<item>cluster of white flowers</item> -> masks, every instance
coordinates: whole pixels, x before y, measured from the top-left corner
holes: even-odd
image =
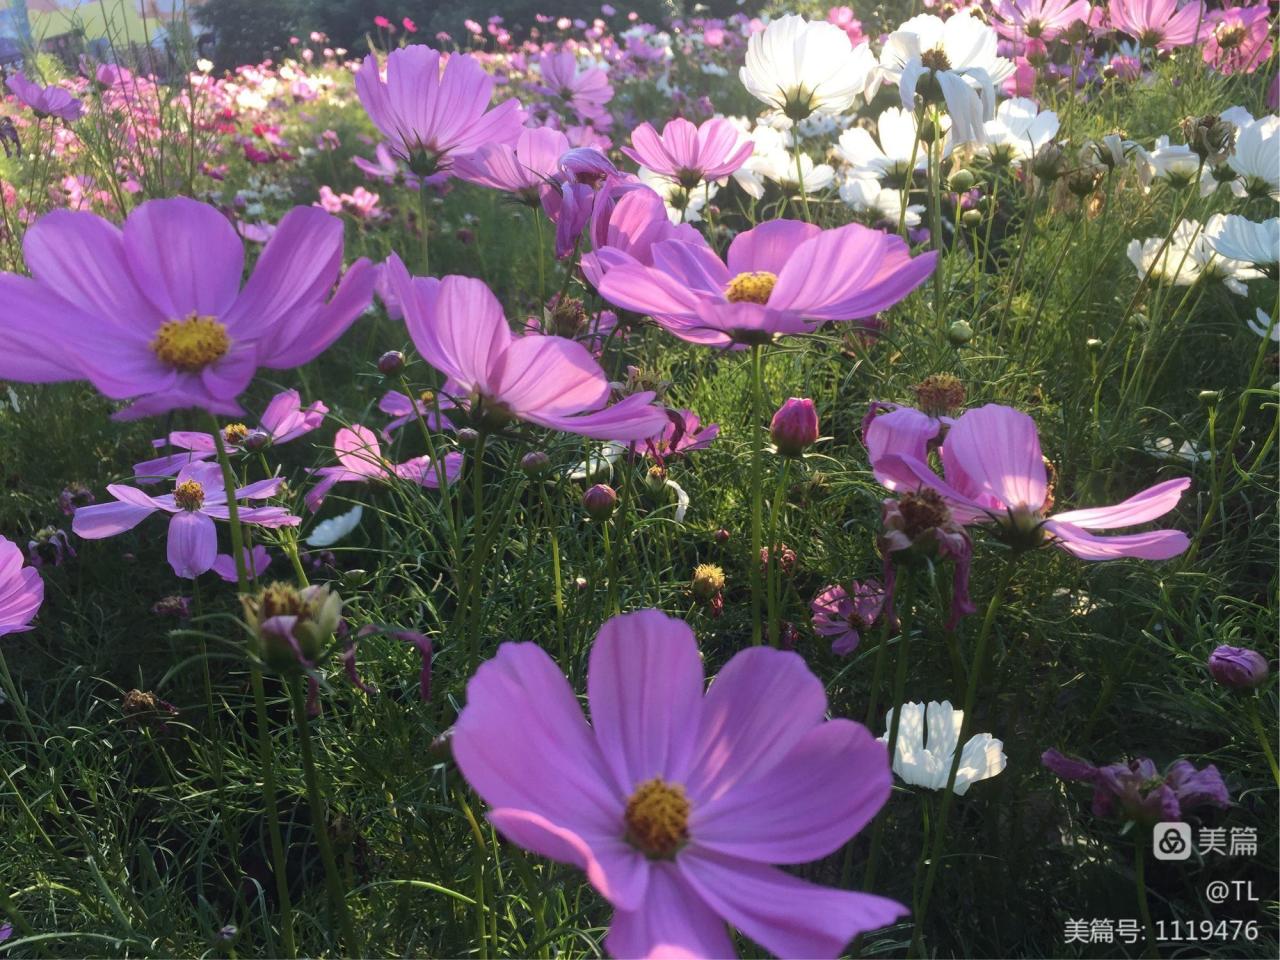
[[[907,784],[941,791],[946,788],[963,725],[964,712],[953,708],[949,701],[931,702],[927,704],[910,702],[901,705],[899,726],[892,764],[893,771]],[[963,746],[953,788],[955,795],[964,795],[973,783],[996,776],[1005,769],[1007,763],[1002,741],[987,733],[973,734]],[[878,739],[888,744],[895,710],[891,709],[886,714],[886,733]]]

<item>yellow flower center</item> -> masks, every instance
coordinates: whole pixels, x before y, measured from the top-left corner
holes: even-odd
[[[725,294],[726,299],[731,302],[748,302],[760,304],[766,304],[778,279],[776,274],[766,271],[757,271],[738,274],[732,279],[726,289]]]
[[[230,445],[241,445],[249,434],[249,429],[244,423],[234,423],[226,426],[223,430],[224,441]]]
[[[688,840],[688,824],[690,804],[681,785],[668,783],[657,776],[639,785],[628,801],[625,813],[626,841],[652,859],[671,859]]]
[[[201,508],[205,499],[205,493],[203,487],[198,481],[188,480],[181,483],[175,488],[174,497],[176,504],[183,509],[189,511],[195,511]]]
[[[193,314],[179,320],[169,320],[162,324],[155,338],[150,345],[152,350],[163,363],[180,371],[190,373],[197,372],[209,366],[227,354],[231,342],[224,325],[211,317]]]

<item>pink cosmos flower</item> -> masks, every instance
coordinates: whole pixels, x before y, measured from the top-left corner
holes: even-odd
[[[1114,28],[1135,38],[1141,47],[1165,50],[1195,44],[1208,29],[1203,3],[1193,0],[1180,6],[1177,0],[1109,0],[1109,13]]]
[[[271,564],[272,559],[266,548],[261,545],[254,545],[251,551],[247,546],[242,552],[245,568],[250,578],[260,578]],[[234,557],[230,554],[218,554],[211,568],[222,580],[233,583],[238,582],[238,572]]]
[[[661,463],[692,452],[708,448],[718,436],[719,424],[702,425],[699,416],[691,410],[682,409],[677,411],[669,411],[669,419],[662,432],[646,441],[646,455]]]
[[[448,398],[440,396],[424,396],[414,399],[403,393],[392,390],[383,395],[378,404],[379,410],[395,418],[382,429],[381,434],[384,439],[390,442],[395,431],[421,416],[432,430],[440,431],[453,429],[453,425],[446,417],[438,415],[436,411],[437,406],[442,410],[453,406]]]
[[[100,539],[126,532],[157,511],[171,514],[167,540],[168,561],[177,576],[192,579],[211,569],[217,557],[217,538],[214,520],[227,520],[229,515],[223,478],[219,464],[198,462],[183,467],[178,473],[173,493],[153,497],[134,487],[116,484],[106,487],[116,502],[90,505],[77,510],[72,521],[72,530],[84,539]],[[280,506],[251,507],[241,506],[238,513],[240,523],[273,528],[297,525],[301,520]],[[284,483],[283,478],[276,477],[252,483],[235,491],[236,500],[262,500],[277,495]]]
[[[832,652],[845,657],[856,650],[861,640],[861,633],[874,624],[881,614],[886,598],[884,587],[875,578],[861,582],[854,581],[852,594],[840,585],[828,586],[810,604],[814,629],[819,635],[832,638]]]
[[[23,249],[32,278],[0,273],[0,301],[5,304],[6,349],[0,356],[0,378],[35,383],[86,379],[110,399],[134,399],[115,419],[131,419],[195,406],[215,414],[242,414],[237,398],[261,367],[284,370],[311,361],[339,337],[370,302],[375,271],[364,258],[352,265],[327,301],[343,265],[342,222],[312,207],[297,207],[284,216],[243,288],[244,247],[233,225],[216,208],[185,198],[146,201],[132,210],[121,229],[90,212],[52,211],[26,233]]]
[[[738,235],[729,246],[727,264],[705,245],[667,239],[651,247],[653,267],[630,258],[610,267],[597,287],[603,297],[618,306],[652,316],[656,322],[683,340],[714,346],[764,344],[784,335],[812,332],[827,321],[866,318],[897,303],[927,278],[935,266],[936,251],[912,258],[903,239],[855,223],[827,231],[800,221],[774,219]]]
[[[339,429],[333,443],[339,465],[311,471],[321,479],[305,496],[307,507],[314,512],[319,509],[328,493],[336,484],[347,482],[365,483],[374,482],[386,483],[395,478],[414,482],[430,489],[439,488],[440,470],[429,456],[419,456],[400,464],[392,464],[384,458],[376,435],[366,427],[355,423],[352,427]],[[463,459],[462,453],[447,453],[444,459],[444,478],[446,484],[452,484],[460,473]]]
[[[557,53],[545,53],[538,62],[542,82],[533,88],[548,98],[558,99],[571,108],[583,119],[605,128],[611,124],[611,117],[603,107],[613,97],[613,89],[608,80],[608,75],[602,68],[592,67],[579,72],[576,54],[571,50],[562,50]]]
[[[1257,69],[1271,56],[1272,44],[1270,37],[1270,11],[1267,3],[1251,7],[1242,6],[1208,12],[1207,17],[1209,25],[1202,53],[1203,59],[1223,74],[1248,73]]]
[[[600,630],[590,656],[588,694],[593,722],[588,726],[562,670],[534,643],[504,643],[468,684],[467,703],[454,728],[453,755],[469,783],[490,807],[488,819],[509,841],[534,852],[578,867],[615,910],[605,946],[614,957],[731,957],[736,954],[725,923],[780,957],[836,957],[854,935],[889,924],[907,912],[900,904],[881,897],[817,886],[770,865],[801,863],[831,854],[868,823],[890,794],[887,754],[864,727],[848,719],[823,720],[827,705],[822,685],[797,654],[761,647],[741,651],[726,664],[704,696],[703,669],[694,635],[686,624],[655,609],[610,618]]]
[[[512,98],[488,109],[495,81],[471,54],[454,54],[445,59],[440,52],[423,45],[411,45],[392,51],[387,58],[385,82],[381,75],[376,55],[368,55],[354,77],[357,93],[372,122],[389,141],[391,149],[420,177],[448,170],[455,159],[491,143],[514,143],[522,130],[523,113],[518,102]]]
[[[623,147],[622,152],[641,166],[690,189],[705,181],[716,180],[733,174],[753,155],[754,142],[724,118],[713,118],[697,126],[682,117],[667,122],[660,136],[651,124],[645,122],[633,130],[631,136],[632,147]]]
[[[538,206],[544,192],[551,189],[548,182],[560,170],[560,159],[569,149],[569,142],[562,132],[546,127],[523,129],[515,144],[499,143],[485,145],[474,153],[460,158],[455,162],[454,171],[460,179],[515,195],[521,202],[533,207]]]
[[[1172,510],[1191,481],[1186,478],[1170,480],[1150,488],[1114,506],[1073,510],[1048,516],[1052,506],[1045,465],[1034,420],[1022,412],[1003,406],[991,404],[964,412],[948,430],[941,454],[946,479],[938,477],[923,458],[907,453],[885,453],[872,463],[879,480],[892,490],[910,491],[927,486],[942,496],[956,521],[966,525],[998,524],[1020,544],[1042,543],[1047,532],[1050,542],[1083,560],[1102,560],[1127,557],[1155,560],[1167,559],[1185,551],[1190,543],[1185,533],[1171,529],[1099,538],[1089,531],[1131,526],[1154,520]]]
[[[16,544],[0,535],[0,636],[26,631],[32,628],[32,621],[42,604],[44,596],[44,584],[37,569],[24,565],[22,551]]]
[[[264,411],[257,430],[250,430],[242,424],[230,424],[222,430],[224,443],[229,452],[244,450],[247,443],[261,444],[254,449],[288,442],[316,429],[322,424],[329,408],[319,400],[303,408],[298,391],[290,389],[275,395]],[[186,451],[138,463],[134,467],[134,476],[139,480],[171,476],[188,463],[210,459],[216,456],[216,442],[213,434],[187,431],[173,431],[167,437],[154,439],[151,444],[158,449],[168,445]]]
[[[581,268],[588,281],[597,288],[606,272],[614,265],[635,261],[646,267],[653,266],[653,247],[666,239],[705,245],[703,237],[691,224],[671,224],[661,197],[649,187],[641,185],[635,189],[627,190],[612,204],[600,204],[592,211],[591,234],[596,250],[581,257]]]
[[[608,378],[583,344],[560,337],[536,335],[514,336],[494,295],[482,281],[468,277],[411,278],[401,261],[393,257],[388,261],[393,283],[402,303],[410,335],[422,357],[448,378],[442,392],[478,423],[494,427],[513,418],[601,440],[637,441],[652,437],[666,427],[666,412],[652,403],[654,392],[635,393],[608,407],[611,390]]]
[[[1087,22],[1091,11],[1089,0],[1000,0],[994,5],[992,25],[1001,36],[1013,40],[1037,39],[1046,42],[1055,38],[1079,21]]]
[[[27,79],[24,73],[19,71],[11,75],[7,80],[7,86],[17,99],[33,110],[38,117],[56,117],[68,122],[78,120],[82,115],[84,110],[82,101],[73,97],[70,93],[56,85],[44,87]]]

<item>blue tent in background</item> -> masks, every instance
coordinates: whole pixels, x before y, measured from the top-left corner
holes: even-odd
[[[0,65],[21,59],[21,49],[31,41],[30,28],[25,0],[0,0]]]

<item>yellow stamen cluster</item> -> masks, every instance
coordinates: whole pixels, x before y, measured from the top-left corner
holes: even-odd
[[[211,317],[193,314],[180,320],[169,320],[162,324],[150,346],[160,361],[177,370],[188,373],[197,372],[209,366],[227,354],[231,341],[223,324]]]
[[[192,480],[187,480],[177,485],[174,491],[174,501],[182,510],[193,511],[199,510],[204,505],[205,495],[203,487],[199,482]]]
[[[628,801],[625,812],[626,840],[651,859],[670,859],[687,842],[690,805],[682,786],[665,782],[660,776],[639,785]]]
[[[766,304],[778,279],[776,274],[766,271],[756,271],[739,274],[732,279],[725,290],[725,298],[731,302],[749,302],[759,304]]]
[[[250,432],[248,426],[242,423],[232,423],[223,428],[223,435],[225,443],[229,445],[238,446],[242,444]]]

